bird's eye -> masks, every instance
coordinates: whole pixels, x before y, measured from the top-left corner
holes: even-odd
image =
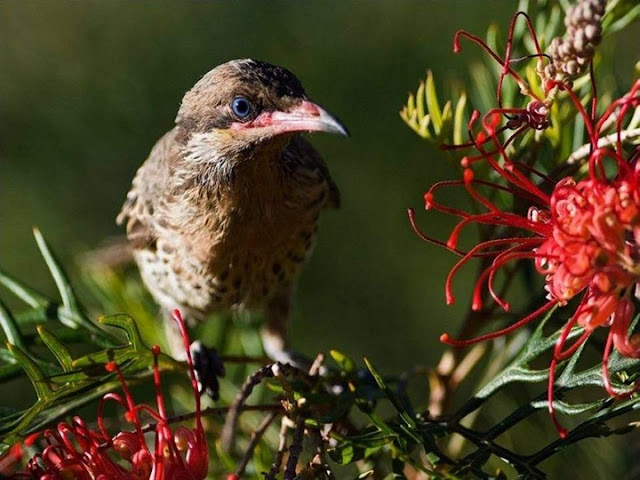
[[[247,98],[243,96],[236,96],[231,103],[231,107],[233,112],[239,119],[244,119],[250,115],[251,111],[251,104]]]

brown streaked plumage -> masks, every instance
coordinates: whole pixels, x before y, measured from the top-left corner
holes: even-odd
[[[294,287],[302,265],[310,252],[316,235],[319,214],[323,209],[339,206],[339,193],[321,157],[299,133],[305,131],[322,131],[346,134],[345,128],[325,111],[308,100],[298,78],[283,68],[252,60],[236,60],[221,65],[207,73],[184,97],[176,119],[176,126],[159,140],[137,173],[117,221],[126,224],[127,236],[133,247],[143,281],[157,302],[167,311],[178,307],[191,317],[200,318],[211,312],[238,309],[263,310],[267,321],[264,328],[265,350],[277,359],[286,348],[286,326]]]

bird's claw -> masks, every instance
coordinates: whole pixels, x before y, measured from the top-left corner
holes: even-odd
[[[217,400],[219,396],[219,382],[218,377],[224,377],[225,373],[224,365],[215,349],[205,346],[199,341],[194,341],[190,347],[190,351],[193,358],[196,378],[198,382],[198,387],[200,394],[206,393],[212,400]]]
[[[305,373],[309,372],[314,362],[308,357],[298,352],[290,350],[282,350],[278,352],[271,352],[270,357],[277,362],[287,365],[287,364]],[[316,374],[322,376],[326,376],[329,371],[327,367],[322,364],[317,370]]]

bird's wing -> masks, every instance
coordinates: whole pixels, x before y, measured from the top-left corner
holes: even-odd
[[[339,208],[340,204],[340,193],[337,186],[331,177],[327,166],[323,159],[310,143],[302,137],[298,135],[291,143],[285,151],[285,156],[292,158],[294,163],[293,172],[302,183],[307,183],[316,188],[320,187],[326,193],[323,207],[333,209]]]
[[[164,208],[161,204],[163,198],[162,193],[167,189],[167,182],[170,176],[170,167],[172,158],[178,154],[177,147],[175,140],[176,130],[174,129],[165,134],[154,146],[145,162],[138,170],[133,180],[132,185],[121,210],[116,220],[117,224],[126,224],[127,237],[135,249],[153,248],[157,238],[156,233],[154,213]]]

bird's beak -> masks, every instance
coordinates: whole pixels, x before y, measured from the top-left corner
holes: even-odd
[[[349,132],[343,124],[320,106],[308,100],[303,100],[302,102],[284,111],[277,111],[263,112],[252,122],[255,127],[269,127],[278,134],[289,132],[308,131],[315,131],[340,134],[345,136],[349,136]]]

